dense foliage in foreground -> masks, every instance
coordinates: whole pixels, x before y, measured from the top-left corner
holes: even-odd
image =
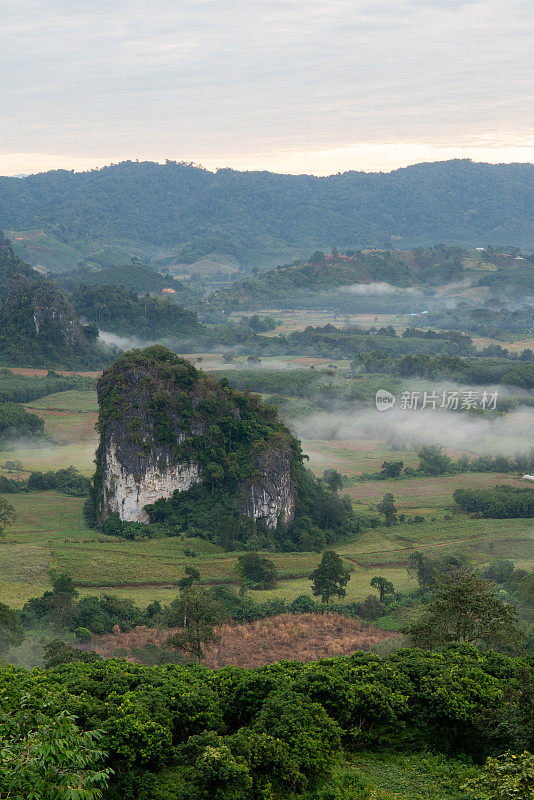
[[[44,706],[51,721],[64,711],[76,715],[81,730],[102,730],[101,746],[108,752],[106,765],[114,770],[109,798],[152,798],[157,774],[172,767],[172,780],[166,782],[166,792],[157,791],[157,798],[232,798],[242,800],[290,797],[323,784],[343,752],[389,747],[406,753],[428,749],[481,761],[487,756],[531,747],[533,727],[532,702],[533,692],[532,673],[525,661],[465,646],[452,646],[440,652],[404,650],[384,658],[359,651],[350,657],[309,663],[285,662],[251,671],[229,667],[214,672],[202,667],[165,666],[145,667],[115,660],[92,663],[68,663],[47,671],[26,671],[4,666],[0,674],[4,715],[16,715],[22,701],[29,710]]]

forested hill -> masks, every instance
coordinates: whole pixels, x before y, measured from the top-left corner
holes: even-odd
[[[222,169],[214,173],[193,165],[176,163],[127,162],[83,173],[55,171],[22,178],[0,177],[0,227],[14,231],[41,230],[67,252],[66,261],[86,255],[91,246],[121,248],[133,254],[160,256],[166,253],[187,262],[212,252],[231,255],[243,262],[283,263],[317,249],[381,247],[386,239],[399,248],[441,242],[469,245],[514,243],[527,249],[534,247],[534,164],[488,165],[462,159],[417,165],[387,173],[348,172],[327,177],[301,176]]]
[[[0,299],[1,299],[10,280],[17,274],[21,274],[27,277],[35,277],[35,273],[28,264],[25,263],[13,253],[10,241],[6,238],[0,229]]]
[[[327,303],[325,292],[353,284],[388,283],[403,287],[422,284],[437,285],[447,283],[462,277],[463,265],[467,252],[456,246],[437,245],[426,250],[419,248],[406,252],[384,250],[363,252],[349,250],[343,255],[336,250],[327,255],[317,250],[307,262],[300,262],[263,272],[257,276],[238,281],[216,293],[210,300],[212,305],[219,304],[231,309],[292,305],[296,307]],[[340,304],[340,296],[336,294],[336,305]]]

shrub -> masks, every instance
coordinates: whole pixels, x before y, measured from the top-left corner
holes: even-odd
[[[82,642],[86,642],[92,640],[92,634],[90,630],[84,627],[77,627],[74,632],[77,639]]]
[[[509,752],[495,758],[488,758],[481,775],[466,782],[463,787],[467,792],[468,796],[474,800],[532,800],[534,796],[534,755],[526,751],[520,754],[513,754]]]

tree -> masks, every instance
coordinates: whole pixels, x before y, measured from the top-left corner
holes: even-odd
[[[220,636],[215,632],[215,627],[224,621],[225,615],[223,605],[215,600],[211,592],[200,587],[193,586],[182,591],[179,603],[183,608],[183,615],[186,620],[184,628],[168,638],[166,644],[194,656],[200,665],[204,654],[203,645],[208,645],[216,643],[220,640]]]
[[[73,608],[73,601],[79,595],[74,587],[72,579],[66,573],[52,576],[53,587],[52,591],[47,591],[40,597],[36,598],[32,598],[25,604],[24,609],[39,618],[48,617],[55,623],[58,628],[63,626],[67,621]]]
[[[177,582],[181,593],[181,597],[176,603],[178,613],[183,615],[183,623],[184,627],[187,626],[188,612],[188,599],[189,595],[187,593],[192,587],[194,583],[200,581],[200,574],[196,568],[190,566],[186,566],[185,571],[186,575]]]
[[[200,574],[196,568],[189,566],[185,566],[185,577],[181,578],[178,582],[178,586],[181,591],[191,588],[195,582],[200,582]]]
[[[391,493],[386,493],[384,496],[382,501],[377,506],[377,510],[385,516],[386,525],[389,526],[396,524],[397,520],[397,509],[395,505],[394,498]]]
[[[421,588],[425,591],[429,591],[435,588],[441,576],[457,574],[460,571],[465,569],[467,561],[464,555],[455,555],[432,559],[418,551],[410,555],[408,560],[407,571],[411,577],[416,577]]]
[[[84,651],[78,648],[72,647],[61,640],[56,639],[49,642],[44,648],[44,665],[47,670],[63,664],[75,662],[92,663],[99,661],[103,658],[94,651]]]
[[[11,504],[7,502],[4,498],[0,497],[0,539],[5,536],[5,530],[7,526],[13,523],[16,519],[16,514],[15,510]]]
[[[316,596],[321,596],[322,603],[328,603],[330,599],[334,594],[341,598],[345,597],[346,593],[345,587],[350,579],[350,573],[343,565],[342,560],[338,554],[332,551],[326,551],[323,555],[322,559],[319,565],[311,574],[312,582],[312,593]]]
[[[421,462],[418,467],[418,471],[426,475],[441,475],[450,472],[452,464],[452,460],[441,452],[443,448],[437,445],[425,445],[417,452]]]
[[[242,580],[249,588],[256,589],[266,589],[275,587],[278,578],[278,574],[274,563],[270,560],[254,552],[250,552],[238,557],[238,563],[236,567],[236,571]]]
[[[392,583],[383,577],[376,576],[371,579],[370,584],[373,588],[377,589],[379,593],[379,599],[380,603],[383,603],[385,596],[394,593],[394,587]]]
[[[323,474],[322,479],[333,492],[337,493],[342,488],[343,484],[343,478],[341,474],[336,470],[332,468],[324,470]]]
[[[235,517],[227,516],[221,520],[218,526],[216,534],[216,542],[227,552],[231,551],[235,549],[235,543],[239,535],[240,529],[239,522]]]
[[[98,747],[103,734],[99,731],[82,731],[77,727],[74,716],[65,711],[55,712],[50,702],[44,703],[42,710],[33,710],[32,697],[22,697],[20,710],[2,714],[0,720],[0,797],[31,798],[38,800],[99,800],[108,784],[112,769],[100,767],[107,754]]]
[[[234,755],[224,743],[217,746],[207,746],[195,761],[192,773],[192,782],[196,790],[194,796],[199,800],[244,800],[251,795],[252,781],[247,764],[244,759]]]
[[[381,467],[381,477],[384,479],[397,478],[401,473],[404,465],[404,461],[384,461]]]
[[[434,587],[435,583],[435,574],[436,562],[419,552],[410,553],[406,570],[411,577],[416,577],[420,587],[426,591]]]
[[[483,647],[503,648],[514,651],[520,649],[525,637],[517,625],[517,611],[494,594],[495,585],[473,572],[465,571],[441,575],[434,593],[421,616],[406,629],[415,646],[431,649],[452,642],[464,642]]]
[[[15,646],[19,646],[22,642],[24,637],[24,633],[18,617],[17,613],[8,606],[0,602],[0,657],[6,654],[10,647]]]

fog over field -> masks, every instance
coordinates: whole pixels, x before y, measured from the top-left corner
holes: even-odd
[[[355,405],[351,406],[333,407],[331,411],[321,412],[293,421],[293,428],[300,438],[312,440],[367,440],[384,441],[396,436],[405,441],[407,445],[432,444],[478,453],[510,455],[528,449],[531,432],[534,428],[534,408],[522,406],[504,415],[492,416],[488,414],[477,416],[473,414],[435,409],[404,410],[397,407],[384,411]]]

